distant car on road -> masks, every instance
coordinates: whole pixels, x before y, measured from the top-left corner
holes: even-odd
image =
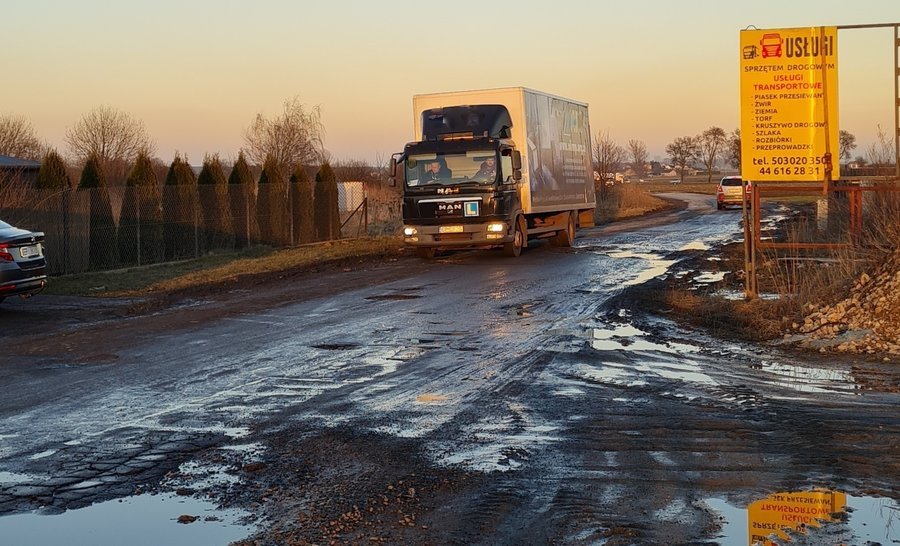
[[[17,295],[26,298],[34,295],[43,290],[47,283],[46,266],[46,261],[43,248],[44,232],[34,232],[14,227],[0,220],[0,303],[8,296]]]
[[[719,183],[716,191],[717,209],[722,210],[729,206],[741,206],[742,196],[743,193],[741,187],[743,179],[739,176],[725,176]],[[752,185],[750,181],[743,181],[744,186],[746,186],[746,192],[747,206],[750,208],[752,192]]]

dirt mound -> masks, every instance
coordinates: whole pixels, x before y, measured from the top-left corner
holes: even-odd
[[[800,345],[823,351],[832,350],[851,353],[887,353],[893,355],[900,355],[900,267],[900,249],[897,249],[872,272],[861,274],[854,284],[848,297],[834,304],[809,304],[807,314],[802,323],[793,323],[792,330],[801,336]]]

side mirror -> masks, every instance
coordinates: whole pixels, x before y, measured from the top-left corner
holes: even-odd
[[[522,160],[520,151],[516,150],[512,151],[511,159],[513,172],[512,175],[514,180],[518,182],[522,179]]]
[[[402,158],[402,154],[393,154],[390,161],[389,172],[389,177],[391,182],[391,186],[396,186],[396,179],[398,163],[398,159]]]

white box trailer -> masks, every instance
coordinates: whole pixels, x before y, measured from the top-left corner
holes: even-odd
[[[511,255],[518,255],[528,238],[552,237],[552,242],[571,246],[577,225],[592,225],[595,200],[588,111],[587,104],[521,87],[417,95],[413,97],[414,140],[392,161],[392,172],[397,176],[397,167],[403,167],[403,208],[405,241],[428,258],[438,248],[501,246]],[[494,178],[479,178],[491,163],[491,157],[497,162]]]

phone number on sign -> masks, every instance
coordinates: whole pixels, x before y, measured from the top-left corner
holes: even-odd
[[[820,175],[824,170],[818,166],[812,167],[814,166],[795,166],[789,167],[762,167],[758,170],[760,175],[795,175],[799,176],[814,175]]]
[[[826,158],[818,156],[776,156],[771,158],[771,164],[776,165],[822,165],[826,163]]]

